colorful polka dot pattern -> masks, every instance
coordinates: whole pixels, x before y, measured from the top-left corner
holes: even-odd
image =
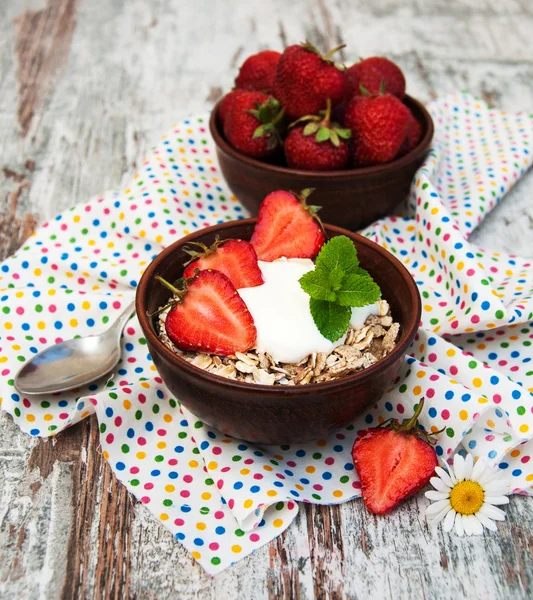
[[[18,253],[0,265],[0,402],[22,429],[33,436],[52,436],[94,412],[99,422],[102,450],[118,478],[152,512],[210,573],[217,573],[284,531],[298,513],[298,502],[339,503],[361,495],[349,450],[358,431],[393,417],[408,416],[423,395],[428,403],[421,422],[427,430],[442,430],[435,449],[443,462],[459,449],[494,462],[509,474],[515,493],[533,494],[533,349],[533,269],[530,261],[474,248],[466,238],[531,164],[530,143],[533,132],[532,116],[510,115],[488,110],[481,101],[465,95],[446,97],[431,104],[436,130],[434,147],[414,180],[405,217],[389,217],[373,224],[363,232],[401,259],[417,281],[423,300],[422,326],[398,376],[381,400],[351,426],[327,439],[305,444],[261,447],[230,438],[200,422],[172,397],[155,371],[136,317],[128,321],[122,341],[122,359],[112,377],[72,393],[30,398],[21,397],[13,387],[13,375],[27,359],[55,341],[104,331],[131,301],[142,270],[163,247],[195,229],[247,215],[222,181],[204,116],[181,123],[153,149],[125,191],[111,192],[68,211],[41,227]]]

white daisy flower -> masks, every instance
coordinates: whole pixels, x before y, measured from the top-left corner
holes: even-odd
[[[468,535],[482,535],[484,527],[492,531],[497,531],[495,521],[504,521],[505,513],[496,506],[510,503],[507,495],[510,491],[509,483],[502,475],[500,469],[490,467],[483,460],[479,460],[474,464],[473,457],[468,453],[465,459],[461,455],[455,454],[452,468],[448,465],[447,470],[437,466],[435,470],[438,476],[431,478],[430,482],[435,489],[425,493],[426,497],[433,502],[426,510],[426,517],[429,523],[436,524],[443,520],[443,531],[450,532],[455,525],[455,531],[459,536]]]

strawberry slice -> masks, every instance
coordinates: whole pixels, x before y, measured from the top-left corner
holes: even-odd
[[[236,352],[245,352],[255,345],[257,334],[253,319],[245,304],[228,277],[216,270],[201,270],[194,278],[180,280],[178,287],[173,286],[161,278],[155,277],[175,293],[175,305],[168,313],[165,323],[166,332],[170,339],[178,349],[221,355],[230,355]]]
[[[424,399],[422,398],[413,417],[399,424],[395,419],[389,425],[368,429],[362,432],[355,441],[352,451],[353,460],[361,483],[364,503],[369,510],[376,514],[383,514],[391,510],[408,497],[414,494],[426,485],[434,473],[435,468],[438,464],[436,453],[432,445],[428,441],[428,434],[419,428],[417,419],[423,407]]]
[[[322,226],[316,214],[320,207],[306,205],[306,199],[313,190],[307,188],[298,196],[291,192],[281,190],[273,192],[265,197],[260,207],[256,225],[250,241],[255,250],[260,261],[273,261],[281,257],[292,258],[315,258],[326,239]]]
[[[196,269],[202,270],[211,269],[217,270],[227,276],[236,289],[259,286],[264,283],[261,271],[259,267],[256,253],[251,243],[241,240],[234,240],[222,241],[216,240],[214,244],[209,247],[197,242],[191,243],[200,249],[183,248],[193,259],[184,270],[183,277],[189,278],[194,276]]]

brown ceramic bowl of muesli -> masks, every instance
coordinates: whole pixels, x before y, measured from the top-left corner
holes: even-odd
[[[382,296],[378,316],[370,315],[362,329],[349,331],[345,344],[337,348],[328,356],[312,355],[297,365],[276,364],[267,356],[252,352],[233,357],[219,357],[175,351],[162,332],[160,315],[149,317],[169,301],[170,292],[156,281],[156,275],[171,282],[182,276],[185,262],[190,258],[182,249],[191,242],[201,242],[209,246],[217,237],[250,240],[256,219],[245,219],[205,228],[179,240],[161,252],[147,268],[139,284],[136,299],[136,310],[154,363],[165,384],[178,400],[204,422],[233,437],[265,444],[291,443],[321,439],[348,425],[381,396],[394,380],[418,329],[421,311],[421,302],[416,284],[404,266],[391,254],[375,243],[357,234],[335,226],[324,225],[328,238],[343,234],[352,240],[357,250],[361,266],[366,269],[381,288]]]

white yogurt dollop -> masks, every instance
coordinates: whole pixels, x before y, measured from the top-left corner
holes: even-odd
[[[322,335],[316,326],[309,309],[309,296],[300,287],[299,278],[316,267],[311,259],[281,259],[271,262],[257,261],[264,278],[264,285],[248,288],[240,288],[238,292],[246,304],[254,320],[257,332],[257,351],[269,353],[276,362],[291,363],[298,363],[313,352],[331,353],[335,348],[343,344],[346,338],[346,333],[337,342],[331,342]],[[355,329],[362,327],[369,315],[378,315],[378,303],[352,309],[350,326]]]
[[[302,289],[298,281],[306,273],[314,269],[315,265],[311,259],[280,259],[273,262],[258,261],[265,283],[260,286],[240,289],[239,293],[246,304],[254,320],[257,331],[256,349],[261,352],[268,352],[276,362],[297,363],[313,352],[322,352],[329,353],[344,342],[345,334],[337,342],[330,342],[318,330],[311,315],[309,307],[309,297]]]
[[[350,321],[350,325],[353,329],[357,329],[362,327],[370,315],[378,315],[379,310],[378,307],[378,302],[368,305],[361,307],[352,307],[352,315]]]

